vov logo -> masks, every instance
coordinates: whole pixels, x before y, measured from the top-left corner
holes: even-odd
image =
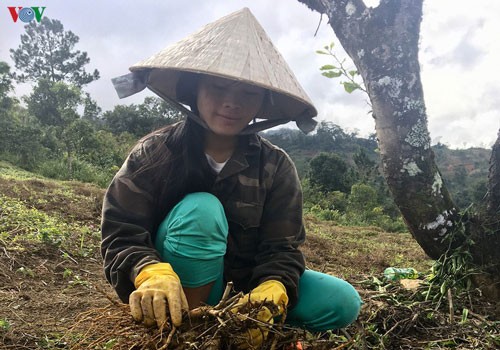
[[[14,23],[19,19],[21,22],[28,23],[34,20],[40,22],[42,18],[44,11],[46,7],[22,7],[7,7],[10,13]]]

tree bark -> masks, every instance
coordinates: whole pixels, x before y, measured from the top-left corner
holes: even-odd
[[[465,235],[449,235],[465,225],[466,233],[476,242],[471,247],[471,254],[477,263],[488,266],[491,272],[499,272],[500,251],[499,246],[500,234],[483,229],[483,225],[474,218],[465,217],[460,214],[443,182],[431,148],[418,57],[418,46],[423,0],[381,0],[377,8],[367,8],[362,0],[298,0],[313,10],[328,15],[329,22],[342,46],[353,61],[365,83],[372,106],[384,175],[396,203],[399,208],[411,234],[430,257],[436,259],[449,249],[449,239],[453,239],[453,246],[458,246],[465,239]],[[495,178],[493,191],[489,195],[498,196],[500,176],[498,166],[492,166],[491,176]],[[499,204],[498,197],[491,197],[492,205]],[[500,164],[497,158],[492,164]],[[500,150],[495,152],[498,159]]]

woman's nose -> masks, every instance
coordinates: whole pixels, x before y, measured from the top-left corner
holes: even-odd
[[[237,108],[241,107],[242,102],[241,99],[241,94],[240,94],[236,91],[227,90],[224,96],[223,104],[225,108]]]

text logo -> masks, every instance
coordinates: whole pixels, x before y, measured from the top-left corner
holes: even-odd
[[[8,9],[14,22],[17,22],[18,19],[25,23],[31,22],[33,20],[40,22],[46,7],[8,7]]]

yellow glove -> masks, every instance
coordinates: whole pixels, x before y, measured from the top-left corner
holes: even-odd
[[[258,320],[272,325],[274,321],[273,317],[281,315],[285,309],[288,303],[288,297],[286,293],[286,289],[282,283],[276,280],[269,280],[262,283],[240,299],[236,307],[231,311],[237,312],[245,305],[250,302],[254,303],[267,301],[274,303],[277,307],[278,311],[273,313],[266,307],[264,307],[258,312],[257,317]],[[246,341],[239,343],[238,348],[242,349],[255,348],[259,348],[267,337],[268,333],[268,327],[263,327],[261,328],[253,328],[248,330],[245,335]]]
[[[188,303],[178,276],[173,270],[170,264],[166,263],[156,263],[143,267],[134,282],[136,289],[130,296],[129,301],[132,317],[137,321],[141,321],[148,326],[152,326],[156,323],[158,327],[162,326],[167,320],[167,303],[171,320],[174,326],[180,326],[182,322],[182,310],[189,310]]]
[[[288,297],[286,293],[286,289],[284,285],[280,282],[276,280],[267,280],[255,288],[249,293],[244,296],[239,300],[238,305],[242,304],[241,306],[249,302],[261,302],[266,301],[274,303],[278,308],[278,312],[272,315],[277,316],[282,314],[285,308],[288,304]]]

